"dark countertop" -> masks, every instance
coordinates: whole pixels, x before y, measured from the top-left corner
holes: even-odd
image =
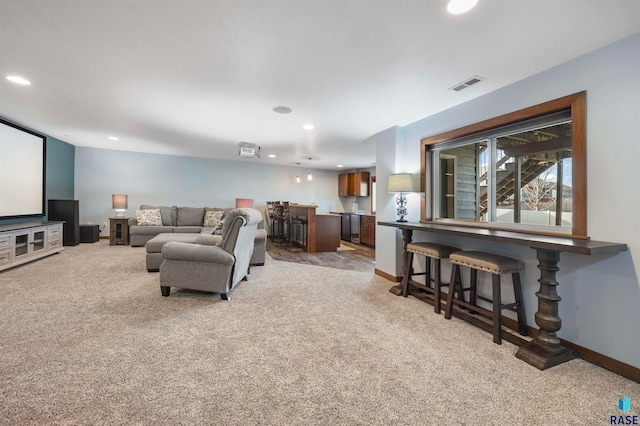
[[[379,221],[377,225],[394,227],[414,231],[422,231],[440,233],[465,237],[483,239],[519,245],[528,246],[532,248],[588,255],[614,253],[622,252],[627,250],[627,244],[598,241],[568,237],[545,235],[481,228],[467,227],[429,223],[407,222],[389,222]]]
[[[369,216],[373,216],[374,217],[377,215],[374,213],[356,213],[347,211],[345,212],[330,212],[330,214],[334,214],[341,215],[345,214],[350,215]]]

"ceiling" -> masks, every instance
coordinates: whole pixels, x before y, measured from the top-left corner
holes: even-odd
[[[0,0],[0,116],[78,146],[288,165],[299,162],[309,167],[337,170],[338,163],[349,169],[373,166],[376,148],[370,136],[395,125],[403,126],[512,83],[640,31],[640,0],[480,0],[476,8],[463,16],[446,13],[446,0],[133,0]],[[261,147],[261,159],[238,158],[238,142],[254,143]],[[477,74],[487,79],[458,92],[448,89]],[[19,74],[33,83],[22,87],[6,80],[4,75]],[[272,108],[285,105],[293,110],[290,114],[276,114]],[[315,126],[314,130],[302,129],[308,122]]]

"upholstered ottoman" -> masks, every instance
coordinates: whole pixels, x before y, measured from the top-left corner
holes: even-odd
[[[174,241],[188,243],[196,243],[196,241],[201,234],[197,233],[163,233],[157,235],[147,242],[145,247],[147,252],[146,259],[146,265],[148,272],[158,272],[163,261],[162,248],[167,242]]]
[[[214,244],[222,237],[219,235],[211,235],[204,233],[162,233],[155,236],[147,242],[145,248],[147,253],[146,260],[147,270],[150,272],[158,272],[163,260],[162,253],[162,248],[166,242],[175,241],[195,244],[201,236],[205,241],[204,244]],[[255,235],[254,248],[250,263],[253,266],[261,266],[265,264],[266,252],[266,244],[267,234],[265,229],[257,229]]]

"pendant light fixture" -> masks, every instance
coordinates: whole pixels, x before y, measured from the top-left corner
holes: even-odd
[[[308,181],[312,181],[313,177],[309,166],[307,178]],[[311,161],[311,157],[308,157],[309,161]]]
[[[300,175],[300,169],[299,167],[300,163],[296,163],[298,166],[298,170],[296,178],[296,182],[299,183],[301,182]]]

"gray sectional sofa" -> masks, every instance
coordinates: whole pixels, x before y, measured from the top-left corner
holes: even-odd
[[[251,208],[238,208],[229,213],[224,223],[221,235],[199,235],[197,244],[186,244],[182,242],[169,242],[165,244],[162,250],[163,261],[160,266],[160,286],[163,297],[169,296],[171,287],[176,287],[202,291],[219,293],[222,299],[229,300],[232,289],[242,280],[246,280],[250,270],[249,266],[254,246],[254,237],[258,225],[263,219],[261,214],[258,210]],[[154,242],[157,237],[148,242]]]
[[[135,216],[129,220],[129,233],[131,246],[146,246],[149,241],[161,234],[175,234],[173,235],[164,235],[156,240],[159,244],[153,243],[147,247],[147,268],[151,271],[157,271],[162,260],[161,249],[165,242],[176,241],[195,243],[200,234],[213,235],[221,233],[221,226],[216,229],[204,226],[204,218],[207,211],[221,211],[223,220],[234,208],[189,207],[141,205],[140,210],[160,209],[162,225],[139,225]],[[266,257],[266,240],[267,236],[263,221],[256,231],[253,254],[250,265],[263,265]],[[156,260],[160,262],[155,266]]]

